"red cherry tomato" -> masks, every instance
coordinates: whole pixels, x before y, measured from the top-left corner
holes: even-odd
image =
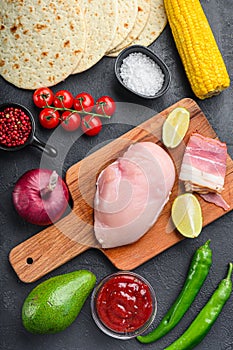
[[[40,123],[44,128],[51,129],[55,128],[58,125],[60,121],[60,116],[59,112],[51,108],[45,108],[40,112],[39,117],[39,121]]]
[[[54,101],[53,103],[55,107],[60,108],[71,108],[73,104],[73,95],[67,90],[59,90],[61,91],[57,91],[54,96]]]
[[[33,94],[33,101],[36,106],[40,108],[42,108],[49,105],[52,105],[54,98],[54,96],[53,91],[46,87],[41,87],[43,88],[38,88]]]
[[[74,112],[66,111],[62,113],[62,119],[61,126],[67,131],[74,131],[78,129],[80,125],[81,121],[81,118],[79,114]]]
[[[111,97],[107,96],[101,96],[96,102],[96,113],[103,115],[105,114],[111,116],[113,115],[116,109],[116,105],[114,101]]]
[[[80,111],[84,110],[90,113],[93,108],[95,103],[93,97],[89,94],[85,92],[83,92],[79,94],[74,98],[74,103],[73,105],[75,110]]]
[[[101,130],[102,128],[102,123],[99,117],[95,116],[94,118],[92,115],[85,115],[82,119],[82,124],[81,122],[82,129],[85,134],[89,136],[94,136],[98,134]]]

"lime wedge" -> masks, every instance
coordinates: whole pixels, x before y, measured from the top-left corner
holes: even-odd
[[[182,141],[189,127],[190,117],[190,113],[186,108],[182,107],[177,107],[169,114],[163,125],[162,134],[162,139],[165,146],[169,148],[174,148],[178,146]]]
[[[184,236],[190,238],[195,238],[201,233],[202,227],[202,212],[201,207],[197,198],[193,194],[189,193],[184,193],[186,194],[179,195],[174,201],[172,205],[172,219],[174,224],[179,232]]]

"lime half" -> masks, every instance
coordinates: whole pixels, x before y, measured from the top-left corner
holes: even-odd
[[[193,194],[189,193],[184,193],[186,194],[179,195],[174,201],[172,205],[172,219],[174,224],[179,232],[184,236],[190,238],[195,238],[201,233],[203,220],[202,217],[202,212],[201,207],[197,198]]]
[[[163,125],[162,134],[162,139],[165,146],[169,148],[174,148],[178,146],[182,141],[189,127],[190,117],[190,113],[186,108],[182,107],[177,107],[169,114]]]

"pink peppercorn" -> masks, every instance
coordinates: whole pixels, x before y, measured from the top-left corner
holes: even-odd
[[[32,130],[32,126],[31,121],[28,115],[26,115],[24,111],[19,108],[9,107],[0,112],[0,144],[5,147],[15,147],[23,145],[28,139]]]

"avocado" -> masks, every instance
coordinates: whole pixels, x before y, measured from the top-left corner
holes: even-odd
[[[96,276],[91,272],[87,270],[80,270],[69,273],[53,277],[41,283],[32,290],[24,301],[22,309],[22,321],[25,328],[30,332],[36,334],[48,334],[60,332],[72,324],[80,312],[84,303],[94,287],[96,280]]]

